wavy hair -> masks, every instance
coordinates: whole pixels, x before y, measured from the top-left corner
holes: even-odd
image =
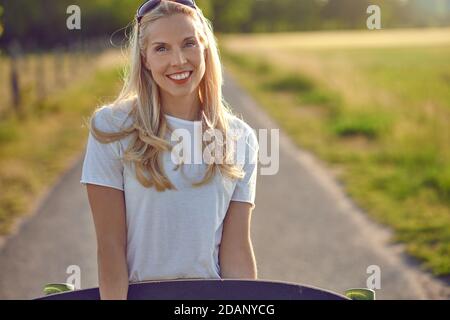
[[[195,9],[170,1],[162,1],[159,5],[144,16],[139,24],[135,20],[132,25],[133,29],[128,45],[130,60],[125,69],[124,83],[121,91],[112,104],[112,109],[118,108],[120,103],[127,101],[131,102],[131,106],[128,116],[132,118],[132,125],[117,132],[105,132],[98,129],[95,125],[94,120],[96,115],[104,106],[96,109],[86,123],[91,133],[95,139],[102,143],[110,143],[131,135],[134,137],[124,153],[122,160],[134,164],[136,177],[143,186],[148,188],[154,186],[159,192],[168,189],[176,189],[164,172],[161,159],[162,152],[172,150],[171,144],[165,140],[166,133],[172,131],[161,111],[159,89],[150,72],[145,67],[142,60],[145,54],[148,40],[148,27],[155,21],[163,17],[179,14],[185,14],[192,18],[199,37],[206,51],[205,56],[205,74],[199,85],[199,97],[202,105],[201,116],[203,134],[207,129],[215,129],[220,131],[223,137],[228,137],[229,124],[228,120],[233,116],[231,109],[223,98],[222,89],[223,79],[221,62],[211,22],[204,16],[200,8]],[[222,145],[224,151],[222,155],[223,159],[208,165],[203,180],[191,183],[195,187],[208,183],[213,178],[217,171],[231,179],[242,178],[244,174],[241,168],[229,160],[233,157],[232,150],[227,148],[227,145]],[[144,176],[147,171],[150,177]],[[206,145],[203,141],[203,151]]]

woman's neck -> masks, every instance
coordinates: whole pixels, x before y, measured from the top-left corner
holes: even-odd
[[[186,120],[193,121],[200,119],[201,103],[199,96],[198,95],[192,95],[188,97],[177,97],[169,96],[163,97],[162,102],[162,112],[167,115]]]

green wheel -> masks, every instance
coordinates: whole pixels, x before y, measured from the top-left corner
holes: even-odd
[[[46,285],[45,286],[43,290],[43,291],[45,295],[60,293],[69,291],[73,291],[75,290],[74,285],[67,283],[51,283]]]
[[[375,291],[371,289],[359,288],[353,288],[345,291],[345,296],[353,300],[375,300]]]

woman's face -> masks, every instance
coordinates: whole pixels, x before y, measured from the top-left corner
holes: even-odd
[[[194,22],[191,17],[183,14],[177,14],[172,16],[166,17],[159,19],[149,26],[148,33],[147,47],[144,61],[145,65],[151,72],[153,78],[162,90],[172,96],[178,97],[188,95],[194,93],[198,93],[198,87],[205,73],[205,50],[195,30]],[[189,72],[189,77],[185,80],[172,80],[169,76],[181,72],[182,77],[184,72]]]

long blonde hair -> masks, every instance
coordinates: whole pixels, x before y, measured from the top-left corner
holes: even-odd
[[[133,124],[129,127],[116,132],[105,132],[96,128],[94,121],[95,116],[103,107],[96,108],[86,124],[95,139],[102,143],[110,143],[130,135],[135,136],[124,154],[123,161],[134,163],[137,180],[145,187],[155,186],[156,190],[176,189],[164,172],[161,161],[162,152],[172,150],[172,145],[164,139],[166,134],[171,129],[161,111],[158,85],[153,79],[151,74],[144,66],[142,60],[147,44],[147,31],[149,25],[160,18],[177,14],[186,14],[192,18],[202,43],[206,49],[205,58],[205,74],[199,86],[199,95],[202,105],[202,124],[203,132],[209,128],[219,130],[223,137],[228,137],[229,121],[232,112],[222,94],[223,74],[217,44],[210,21],[204,16],[200,8],[195,9],[170,1],[162,1],[157,7],[144,16],[139,24],[134,20],[132,34],[128,45],[130,57],[129,65],[125,71],[124,85],[119,95],[112,104],[112,108],[127,100],[132,100],[131,108],[129,114],[133,120]],[[217,168],[224,175],[232,179],[241,178],[245,175],[240,167],[229,161],[233,156],[231,151],[224,144],[223,160],[208,164],[204,177],[201,181],[191,183],[195,187],[208,183],[216,175]],[[144,172],[150,173],[150,178],[145,177]]]

